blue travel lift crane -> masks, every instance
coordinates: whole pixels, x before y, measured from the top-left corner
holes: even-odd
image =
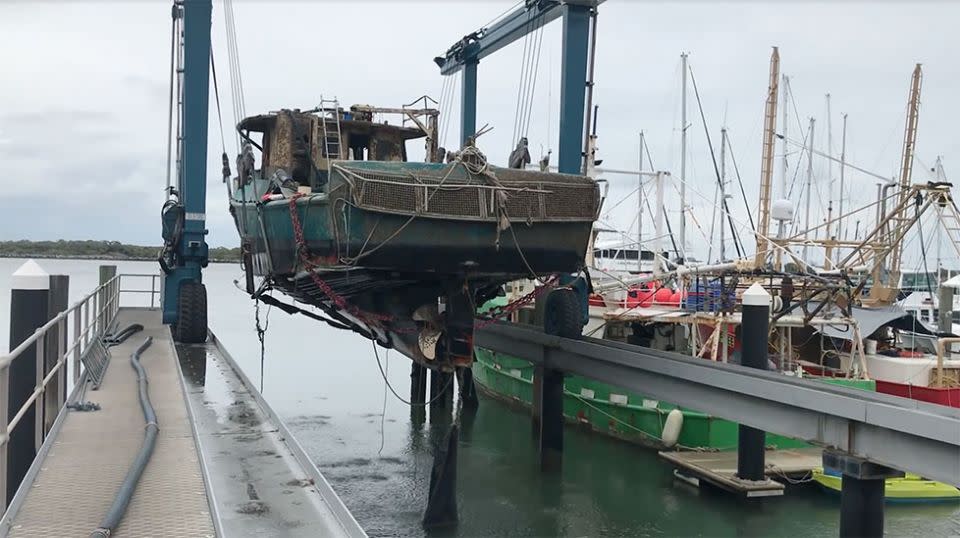
[[[590,110],[585,98],[592,82],[592,40],[595,36],[596,8],[604,0],[526,0],[522,6],[505,15],[495,24],[466,35],[434,61],[445,76],[462,71],[461,116],[460,142],[465,146],[476,133],[478,63],[481,59],[537,30],[544,25],[562,16],[562,56],[559,149],[558,168],[561,173],[585,174],[584,157],[593,159],[585,142]],[[543,471],[557,471],[560,465],[563,440],[563,372],[538,367],[534,374],[534,397],[539,404],[540,463]],[[456,524],[457,519],[456,488],[456,470],[458,425],[453,425],[435,454],[426,509],[423,520],[424,528]],[[573,338],[579,337],[588,318],[589,276],[561,275],[561,286],[548,293],[544,310],[544,329],[546,333]]]
[[[461,145],[476,133],[478,63],[481,59],[526,36],[558,18],[562,18],[562,27],[558,172],[576,174],[586,173],[585,158],[593,158],[585,142],[590,120],[590,105],[585,98],[592,85],[592,47],[595,41],[597,7],[605,0],[526,0],[522,6],[511,12],[489,27],[480,29],[465,36],[449,48],[445,54],[434,59],[444,77],[462,71],[461,96]],[[588,320],[589,278],[561,275],[561,287],[547,295],[545,313],[545,330],[567,337],[577,337]],[[571,314],[570,309],[579,309],[579,317]]]
[[[206,231],[205,222],[209,88],[212,0],[182,0],[174,3],[172,14],[174,18],[182,17],[183,48],[181,137],[175,142],[181,145],[180,158],[175,186],[171,188],[162,212],[162,233],[165,244],[160,263],[165,275],[163,282],[162,309],[163,324],[171,324],[176,342],[199,343],[205,341],[207,336],[207,303],[206,290],[202,282],[202,269],[208,265],[208,246],[205,240]]]

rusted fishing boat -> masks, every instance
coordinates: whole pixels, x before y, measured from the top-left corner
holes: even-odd
[[[357,105],[344,110],[334,102],[321,102],[325,105],[309,111],[287,110],[246,118],[237,126],[245,143],[230,190],[230,207],[241,238],[249,293],[275,303],[265,292],[276,289],[299,302],[319,307],[334,326],[355,330],[428,366],[468,365],[472,360],[472,341],[475,307],[501,292],[504,283],[517,278],[556,273],[576,273],[584,268],[584,254],[602,199],[596,182],[583,176],[502,168],[491,165],[473,143],[450,155],[436,145],[437,110],[426,108],[389,109]],[[407,160],[407,142],[423,140],[426,163]],[[254,276],[263,278],[255,287]],[[401,120],[388,122],[388,115]]]

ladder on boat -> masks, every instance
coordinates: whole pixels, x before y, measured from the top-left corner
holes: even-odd
[[[339,104],[337,99],[325,99],[321,96],[319,107],[321,114],[321,124],[323,140],[322,144],[325,158],[329,160],[342,158],[341,151],[341,138],[340,109]]]

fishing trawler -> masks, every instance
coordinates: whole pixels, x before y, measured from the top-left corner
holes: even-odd
[[[437,146],[437,110],[425,107],[379,108],[362,104],[344,109],[335,101],[324,101],[312,110],[286,110],[244,118],[237,126],[244,143],[230,190],[230,209],[240,235],[248,293],[267,302],[279,303],[266,292],[274,289],[300,302],[320,308],[328,317],[316,316],[337,327],[354,330],[427,366],[447,369],[471,364],[474,308],[498,294],[504,282],[531,275],[578,272],[584,268],[584,254],[602,199],[596,182],[584,176],[511,169],[490,165],[472,141],[459,151],[448,153]],[[410,162],[407,157],[407,142],[424,141],[426,162]],[[260,286],[254,285],[254,276],[262,278]]]
[[[919,321],[911,310],[896,304],[904,281],[911,275],[900,268],[906,234],[926,210],[936,214],[956,247],[960,216],[946,180],[912,184],[910,178],[919,91],[919,67],[914,71],[900,180],[896,194],[877,199],[877,226],[858,240],[842,241],[830,232],[843,216],[816,227],[826,236],[818,239],[812,233],[786,234],[784,224],[794,219],[792,204],[785,200],[772,201],[770,195],[779,58],[775,50],[771,63],[771,83],[766,116],[764,159],[756,255],[730,262],[673,268],[651,265],[647,271],[620,272],[615,282],[595,283],[590,320],[583,334],[721,362],[738,362],[740,354],[740,295],[750,284],[759,283],[773,296],[770,343],[770,369],[825,382],[956,406],[960,376],[960,360],[946,352],[917,349],[911,342],[937,342],[942,335]],[[710,415],[709,410],[687,409],[578,376],[565,379],[565,410],[567,420],[609,436],[659,448],[730,449],[737,445],[737,424]],[[534,370],[522,358],[478,348],[475,379],[488,395],[524,406],[533,404]],[[767,434],[767,444],[781,448],[807,446],[800,441]],[[536,310],[516,314],[516,321],[537,323]],[[809,247],[823,249],[821,262],[813,263],[806,253]],[[772,234],[770,221],[778,221],[780,230]],[[510,295],[493,301],[510,302]]]

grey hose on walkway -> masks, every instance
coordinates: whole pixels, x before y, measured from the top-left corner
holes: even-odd
[[[152,344],[152,337],[148,337],[131,355],[130,362],[137,374],[139,400],[146,424],[144,440],[138,453],[117,493],[109,510],[101,522],[99,527],[91,533],[90,538],[108,538],[119,524],[124,515],[141,476],[154,450],[159,432],[157,418],[149,397],[146,373],[139,361],[140,354]]]

